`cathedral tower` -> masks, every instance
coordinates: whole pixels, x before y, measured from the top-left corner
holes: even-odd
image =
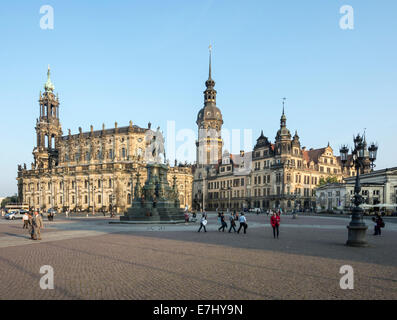
[[[37,147],[34,149],[33,153],[35,161],[35,168],[51,168],[57,165],[58,159],[57,141],[62,135],[62,131],[59,119],[59,97],[54,95],[54,86],[51,81],[50,76],[50,67],[48,67],[47,76],[47,81],[44,86],[45,91],[42,95],[40,91],[39,101],[40,111],[40,117],[36,122]]]

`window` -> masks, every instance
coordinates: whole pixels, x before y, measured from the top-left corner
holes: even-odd
[[[75,204],[75,197],[76,196],[72,195],[72,204]]]
[[[102,187],[101,186],[101,180],[98,180],[98,188]]]
[[[88,202],[88,197],[89,196],[85,195],[85,204],[89,203]]]
[[[101,195],[98,195],[97,197],[97,201],[100,205],[102,198],[101,200]]]
[[[122,148],[122,158],[125,159],[126,157],[126,149],[124,148]]]
[[[108,158],[110,159],[113,159],[113,150],[111,149],[110,148],[109,152],[108,156],[109,154]]]

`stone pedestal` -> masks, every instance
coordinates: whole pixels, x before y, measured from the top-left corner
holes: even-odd
[[[361,208],[356,206],[353,210],[352,215],[352,219],[349,225],[347,226],[348,230],[348,239],[346,243],[347,246],[362,247],[367,247],[368,245],[366,241],[366,231],[368,228],[363,219],[362,216],[363,213]]]
[[[176,184],[176,177],[174,177],[174,183],[172,188],[169,186],[167,177],[168,169],[166,165],[155,163],[147,164],[147,180],[142,188],[140,187],[139,176],[138,174],[134,194],[134,199],[131,206],[125,214],[120,217],[120,222],[133,223],[184,223],[184,216],[183,209],[180,208],[180,203],[178,197],[178,192]]]
[[[347,226],[348,230],[348,239],[346,243],[347,246],[361,247],[365,247],[369,246],[365,239],[366,235],[367,226],[349,226],[351,225]]]

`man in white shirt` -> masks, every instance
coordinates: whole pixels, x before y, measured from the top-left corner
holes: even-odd
[[[23,229],[26,229],[24,228],[28,229],[29,227],[29,217],[27,212],[25,212],[23,216]]]
[[[239,228],[237,232],[238,233],[240,232],[241,228],[244,228],[244,235],[246,232],[247,226],[247,222],[245,221],[247,221],[245,216],[244,213],[241,213],[239,220],[240,224]]]

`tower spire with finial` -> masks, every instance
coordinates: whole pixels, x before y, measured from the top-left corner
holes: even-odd
[[[212,46],[210,43],[209,48],[209,75],[208,79],[205,83],[205,84],[207,88],[204,92],[204,99],[205,105],[209,104],[215,104],[216,102],[216,90],[214,89],[215,83],[215,82],[212,78]]]
[[[211,68],[212,62],[212,46],[210,43],[209,48],[209,78],[207,79],[212,80],[212,72]]]
[[[44,86],[46,92],[50,91],[53,92],[55,88],[51,81],[50,76],[50,65],[48,65],[47,77],[47,81]]]
[[[285,98],[282,98],[282,106],[283,104],[282,116],[280,120],[280,123],[281,127],[285,127],[286,125],[285,107],[285,102],[287,98],[283,97]]]

